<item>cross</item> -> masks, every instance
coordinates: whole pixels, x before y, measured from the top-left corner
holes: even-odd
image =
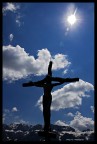
[[[50,123],[51,113],[50,109],[52,100],[52,97],[51,92],[54,86],[57,86],[62,84],[66,82],[74,82],[79,81],[79,78],[64,78],[56,77],[52,77],[52,61],[50,61],[48,67],[48,73],[45,78],[39,81],[35,82],[29,81],[31,82],[25,83],[24,82],[22,86],[25,87],[35,86],[38,87],[42,87],[44,91],[43,98],[43,109],[44,125],[44,131],[48,132],[51,131]],[[53,81],[57,81],[57,84],[56,82],[54,83],[51,82]]]

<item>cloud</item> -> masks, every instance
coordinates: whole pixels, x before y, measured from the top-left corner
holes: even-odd
[[[69,126],[75,129],[76,130],[83,131],[84,130],[91,129],[89,130],[94,130],[94,120],[93,122],[92,118],[89,118],[82,116],[80,112],[78,111],[77,111],[74,117],[75,118],[68,123],[70,124],[67,124],[63,121],[59,120],[56,122],[55,123],[56,125],[65,126]]]
[[[3,8],[3,13],[8,12],[6,11],[17,12],[15,11],[21,7],[17,4],[15,3],[6,3],[6,4]]]
[[[94,106],[90,106],[91,111],[94,113]]]
[[[3,124],[5,122],[6,114],[4,112],[2,119]]]
[[[64,126],[70,126],[64,122],[63,122],[60,120],[59,120],[55,122],[55,125]]]
[[[74,117],[74,114],[70,112],[67,114],[67,116]]]
[[[8,116],[10,116],[10,110],[8,109],[4,109],[3,112],[2,117],[2,121],[4,124],[7,118],[8,120]]]
[[[77,107],[75,106],[80,106],[82,103],[82,98],[84,97],[88,97],[90,96],[85,93],[88,92],[92,90],[94,90],[94,86],[90,83],[84,81],[80,79],[79,82],[76,82],[72,83],[72,82],[64,86],[60,89],[56,90],[57,91],[52,92],[52,101],[51,110],[53,110],[57,111],[61,109],[70,108],[72,107],[73,108]],[[39,106],[39,107],[42,111],[42,95],[39,100],[38,100],[36,105]]]
[[[3,10],[3,15],[6,16],[6,13],[9,11],[15,14],[15,20],[16,24],[20,27],[23,23],[22,21],[21,23],[21,17],[22,17],[19,11],[20,7],[20,5],[16,3],[6,3],[5,6],[4,5],[2,12]]]
[[[21,20],[22,17],[24,17],[19,14],[21,13],[18,13],[17,17],[16,15],[16,20],[15,21],[19,27],[25,22],[23,22]]]
[[[12,112],[17,112],[18,111],[16,107],[13,107],[12,110]]]
[[[51,56],[51,54],[47,48],[39,50],[38,49],[37,59],[34,59],[36,58],[32,55],[31,57],[28,53],[27,54],[24,48],[22,48],[18,45],[15,47],[11,45],[7,45],[9,46],[3,46],[3,79],[11,81],[20,79],[25,78],[30,75],[32,74],[40,76],[43,75],[47,74],[48,65],[51,58],[53,62],[53,64],[52,69],[55,70],[67,68],[71,64],[68,60],[66,55],[61,54],[57,54],[53,56]]]
[[[12,113],[11,115],[6,114],[8,115],[4,114],[3,113],[2,122],[4,123],[8,123],[6,124],[10,123],[8,124],[13,123],[17,124],[21,123],[25,124],[29,124],[29,121],[26,121],[21,118],[19,117],[21,116],[16,115],[15,117]]]
[[[69,69],[64,70],[63,74],[65,74],[69,71],[68,70]]]
[[[15,113],[19,110],[15,107],[14,106],[11,110],[7,109],[4,109],[2,116],[2,122],[7,124],[14,123],[18,123],[29,124],[29,121],[25,121],[21,116],[17,115],[17,113]]]
[[[12,119],[14,119],[13,122],[13,123],[18,124],[22,123],[23,124],[29,124],[29,121],[26,121],[22,119],[18,116],[16,116]]]
[[[14,36],[15,35],[11,34],[9,36],[10,41],[12,41]]]
[[[89,129],[92,130],[94,130],[94,120],[93,122],[92,118],[83,117],[80,112],[77,111],[75,116],[74,119],[70,122],[70,126],[76,129],[81,131]]]
[[[19,19],[16,19],[16,22],[20,28],[21,24],[21,23]]]
[[[20,118],[19,123],[28,124],[29,124],[29,121],[26,121],[22,119],[21,120]]]

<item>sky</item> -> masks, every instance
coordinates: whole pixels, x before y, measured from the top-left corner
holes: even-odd
[[[71,126],[77,130],[94,129],[94,115],[95,111],[94,102],[94,3],[67,3],[13,3],[3,3],[2,6],[3,32],[2,36],[3,38],[3,44],[2,48],[3,54],[3,105],[2,122],[8,124],[12,123],[16,123],[33,124],[31,125],[39,124],[43,125],[42,102],[43,89],[35,86],[31,87],[22,87],[22,84],[31,81],[37,81],[43,79],[46,75],[49,62],[51,59],[53,62],[52,69],[53,77],[72,78],[79,78],[79,82],[69,83],[65,83],[59,86],[54,87],[52,91],[51,119],[51,124],[66,125]]]

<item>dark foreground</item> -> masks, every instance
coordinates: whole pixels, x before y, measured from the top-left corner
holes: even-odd
[[[40,124],[34,126],[25,124],[12,124],[8,125],[4,124],[3,125],[2,140],[5,141],[45,141],[45,138],[38,135],[38,132],[42,129],[42,125],[38,125]],[[56,138],[52,138],[49,140],[54,141],[94,141],[94,131],[87,129],[89,130],[85,130],[82,132],[76,132],[75,129],[74,129],[69,126],[65,126],[51,125],[52,131],[52,132],[56,133]]]

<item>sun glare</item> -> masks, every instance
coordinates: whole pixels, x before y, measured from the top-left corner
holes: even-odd
[[[76,18],[74,14],[73,14],[69,16],[68,16],[67,20],[70,25],[74,25],[76,22]]]

